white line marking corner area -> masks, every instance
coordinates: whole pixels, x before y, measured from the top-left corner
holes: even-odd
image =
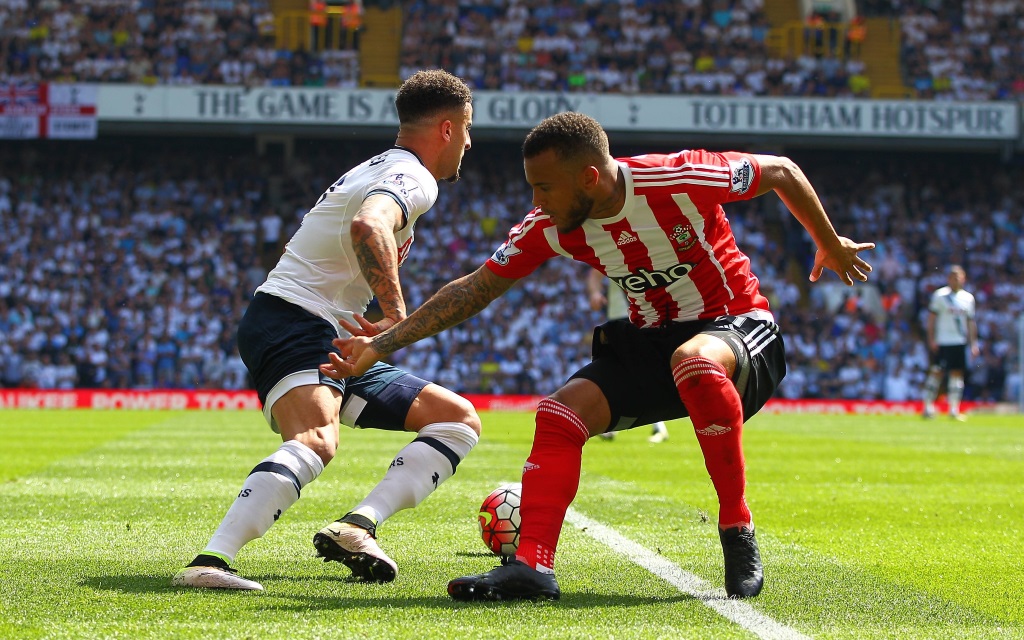
[[[587,535],[677,588],[680,592],[691,595],[716,612],[759,637],[768,640],[811,640],[808,636],[757,611],[747,601],[728,599],[723,588],[715,588],[699,577],[682,569],[677,565],[660,555],[625,537],[613,529],[570,508],[566,515],[566,521],[580,529]]]

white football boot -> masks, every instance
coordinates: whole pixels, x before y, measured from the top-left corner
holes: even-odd
[[[370,582],[386,583],[395,580],[398,570],[397,565],[379,546],[375,538],[375,525],[364,518],[369,526],[365,527],[348,522],[336,521],[321,529],[314,537],[314,544],[319,556],[323,557],[325,562],[332,561],[341,562],[350,569],[356,578]],[[345,518],[352,518],[351,513]]]
[[[233,569],[210,566],[187,566],[172,578],[172,586],[183,587],[217,589],[228,589],[258,591],[263,591],[264,587],[260,583],[240,577]]]

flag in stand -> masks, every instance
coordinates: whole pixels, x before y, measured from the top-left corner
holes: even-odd
[[[15,82],[0,85],[0,138],[26,139],[43,137],[56,138],[95,138],[98,132],[96,112],[97,90],[95,85],[32,83]]]

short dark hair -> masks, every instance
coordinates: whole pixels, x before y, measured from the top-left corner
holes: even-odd
[[[400,124],[412,124],[438,115],[444,112],[459,110],[472,102],[472,94],[470,88],[459,78],[443,70],[434,69],[417,72],[402,83],[397,93],[395,102]]]
[[[584,114],[575,112],[563,112],[546,118],[530,131],[523,144],[523,157],[527,159],[535,157],[548,150],[554,150],[557,156],[563,160],[577,159],[596,160],[610,155],[608,137],[599,123],[593,118]]]

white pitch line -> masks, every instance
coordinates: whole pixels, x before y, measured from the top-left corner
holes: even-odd
[[[681,592],[692,596],[727,619],[765,640],[811,640],[808,636],[759,612],[745,601],[727,598],[724,587],[714,588],[699,577],[682,569],[677,565],[660,555],[625,537],[613,529],[570,508],[566,515],[566,521],[581,529],[587,535],[677,588]]]

